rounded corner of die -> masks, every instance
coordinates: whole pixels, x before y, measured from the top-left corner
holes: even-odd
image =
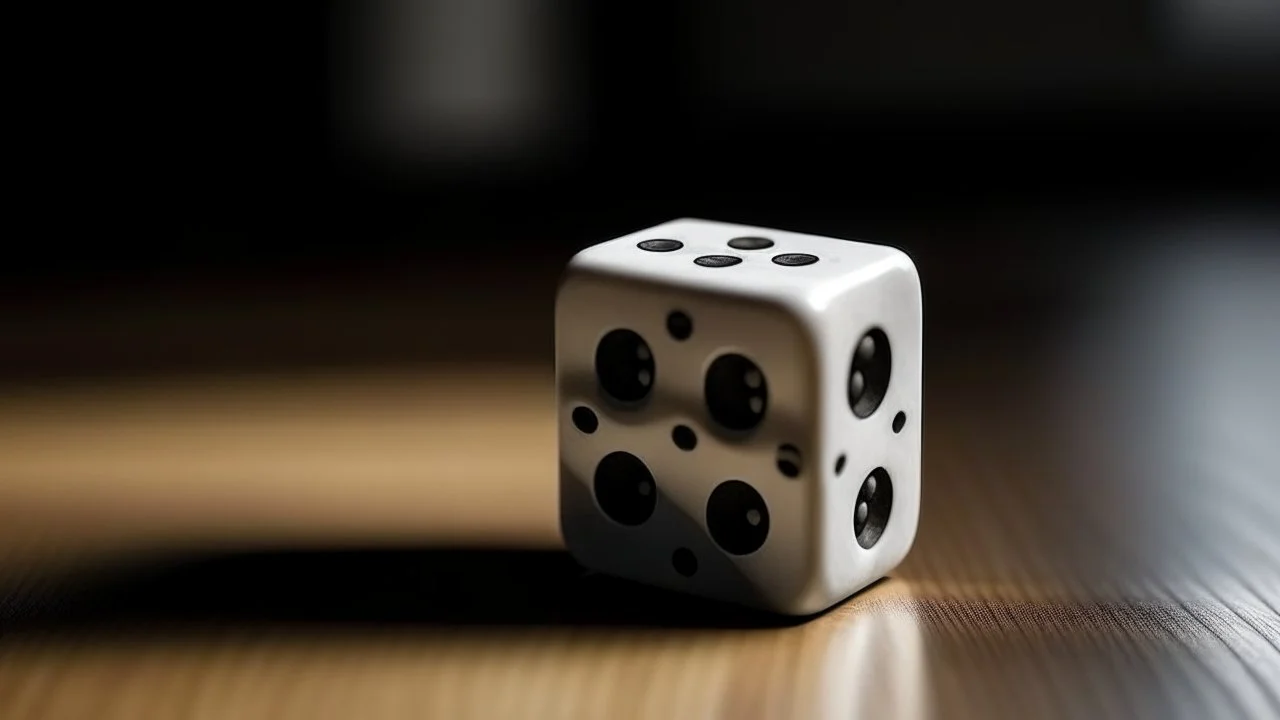
[[[785,603],[773,608],[776,613],[802,621],[814,618],[834,608],[843,599],[839,594],[835,593],[824,583],[815,581],[811,583],[802,591]]]
[[[913,304],[918,307],[918,311],[922,310],[924,296],[922,279],[917,265],[911,255],[901,248],[889,247],[889,253],[888,273],[899,278],[897,282],[913,299]]]
[[[591,265],[593,259],[598,252],[599,245],[594,245],[579,250],[571,256],[564,264],[561,270],[561,279],[581,273],[583,269]]]
[[[582,278],[587,268],[581,253],[572,258],[561,270],[556,280],[555,291],[555,306],[558,313],[562,304],[570,297]]]
[[[692,216],[679,216],[665,222],[659,227],[683,226],[709,224],[712,221],[703,218]]]
[[[561,268],[556,278],[555,289],[555,296],[557,301],[561,299],[567,290],[573,283],[577,276],[577,272],[572,260]]]
[[[917,284],[919,283],[919,268],[914,256],[907,249],[897,246],[886,246],[895,266],[916,280]]]

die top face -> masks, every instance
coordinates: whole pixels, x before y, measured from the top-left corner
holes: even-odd
[[[679,219],[630,234],[585,249],[573,258],[572,267],[644,281],[660,282],[738,296],[767,298],[789,305],[801,313],[810,307],[820,312],[832,298],[893,266],[915,269],[907,255],[892,247],[779,230],[694,219]]]

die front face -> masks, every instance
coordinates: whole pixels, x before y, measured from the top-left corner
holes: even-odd
[[[894,471],[895,508],[906,519],[918,497],[909,475],[863,426],[881,410],[860,416],[846,400],[853,344],[881,303],[869,302],[901,254],[876,246],[700,221],[677,221],[587,249],[572,262],[557,297],[556,331],[561,527],[567,547],[583,565],[602,572],[684,592],[790,614],[806,614],[823,609],[877,578],[869,576],[898,563],[899,536],[915,535],[895,518],[884,526],[886,492],[848,491],[855,473],[882,458]],[[880,392],[878,406],[907,404],[913,393],[877,388],[883,373],[873,362],[860,368],[865,393]],[[909,377],[910,359],[895,359],[890,370]],[[859,535],[879,534],[870,547],[855,546]],[[838,374],[844,414],[832,398]],[[909,322],[881,323],[896,335]],[[842,516],[843,536],[833,525]],[[838,473],[833,459],[845,455]]]

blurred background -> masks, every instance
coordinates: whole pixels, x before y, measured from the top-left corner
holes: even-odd
[[[60,603],[33,578],[69,559],[81,570],[126,548],[165,553],[427,546],[557,547],[551,305],[560,271],[577,249],[673,218],[691,216],[892,244],[913,255],[924,281],[927,348],[924,507],[918,544],[893,583],[826,624],[788,636],[859,668],[895,652],[916,658],[881,666],[908,698],[929,682],[941,706],[1022,717],[1057,708],[1144,708],[1153,717],[1262,716],[1280,709],[1280,585],[1280,480],[1274,440],[1280,427],[1280,5],[1273,0],[908,0],[901,2],[370,0],[360,3],[181,3],[158,11],[50,8],[48,18],[13,20],[25,44],[8,93],[11,199],[0,278],[0,634]],[[545,622],[583,616],[697,624],[722,616],[624,586],[583,588],[559,555],[286,555],[219,560],[85,600],[82,610],[238,622],[250,617]],[[98,673],[136,666],[34,652],[5,665],[26,702],[92,708]],[[438,668],[506,666],[525,672],[542,645],[508,659],[509,638],[424,648]],[[376,643],[353,652],[329,646],[280,660],[307,683],[338,666],[305,669],[311,656],[405,669]],[[693,640],[645,657],[662,668],[715,652]],[[369,673],[353,708],[411,675]],[[177,688],[163,649],[138,675]],[[487,680],[471,675],[458,707],[481,707]],[[1051,627],[1071,652],[1029,641]],[[630,639],[592,647],[631,657]],[[64,694],[47,677],[88,684]],[[431,688],[453,698],[448,672]]]
[[[24,382],[110,374],[295,370],[299,367],[486,359],[549,361],[548,304],[558,267],[578,248],[673,217],[696,216],[866,239],[902,246],[921,263],[931,293],[930,321],[942,330],[969,317],[994,283],[1022,294],[1012,311],[1058,286],[1080,286],[1119,249],[1201,237],[1193,227],[1274,220],[1280,98],[1280,8],[1268,0],[1145,0],[1027,3],[981,0],[960,5],[924,0],[891,5],[851,2],[650,2],[641,7],[528,0],[378,0],[362,3],[189,4],[157,14],[103,12],[31,25],[44,52],[20,71],[14,170],[22,186],[4,259],[0,381]]]

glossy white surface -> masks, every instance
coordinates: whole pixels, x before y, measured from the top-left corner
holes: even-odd
[[[686,592],[792,614],[819,612],[885,575],[905,557],[915,537],[919,511],[922,347],[920,283],[913,263],[904,253],[889,247],[762,228],[695,220],[677,220],[588,248],[573,258],[562,282],[556,308],[557,384],[561,470],[561,525],[566,544],[581,563],[596,570]],[[748,433],[724,433],[709,417],[703,395],[704,371],[715,358],[729,351],[745,355],[762,368],[768,384],[768,404],[762,424]],[[659,499],[652,518],[638,526],[622,526],[604,515],[593,497],[593,478],[598,460],[617,449],[639,456],[658,481]],[[706,506],[711,490],[728,478],[746,481],[766,499],[771,527],[763,547],[743,556],[720,550],[707,531]],[[594,368],[596,343],[615,328],[629,328],[644,337],[656,360],[652,392],[638,407],[619,407],[599,389]],[[858,340],[874,326],[887,332],[892,348],[892,373],[885,398],[870,418],[855,417],[846,398],[851,359]],[[877,466],[889,470],[895,498],[886,531],[870,550],[858,546],[853,533],[854,502],[864,477]],[[798,478],[779,473],[775,459],[781,444],[796,445],[803,461]],[[666,332],[666,316],[677,309],[693,318],[693,335],[682,342]],[[681,546],[693,550],[699,570],[688,579],[672,569],[672,552]],[[589,435],[576,429],[570,417],[576,406],[590,407],[599,418],[599,429]],[[679,450],[671,440],[671,429],[681,423],[698,433],[694,451]],[[775,245],[764,250],[733,250],[727,241],[740,236],[768,237]],[[798,268],[776,265],[771,258],[784,253],[810,253],[820,260]],[[674,252],[646,252],[636,245],[648,239],[675,239],[684,245]],[[693,259],[712,254],[743,258],[730,267],[699,267]],[[892,418],[901,410],[908,418],[900,434],[892,432]],[[842,453],[848,459],[838,477],[834,465]]]

